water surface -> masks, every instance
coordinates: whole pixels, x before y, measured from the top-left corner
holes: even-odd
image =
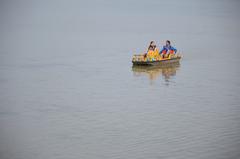
[[[126,0],[116,1],[91,0],[87,1],[0,1],[0,109],[0,153],[1,159],[60,159],[83,159],[143,158],[154,159],[158,158],[207,159],[234,159],[240,157],[240,84],[239,69],[240,57],[239,53],[240,45],[239,1],[233,0],[219,0],[149,1]],[[144,52],[150,40],[156,40],[159,47],[163,45],[167,39],[171,40],[173,45],[183,54],[183,58],[178,66],[152,69],[132,69],[131,58],[134,53]]]

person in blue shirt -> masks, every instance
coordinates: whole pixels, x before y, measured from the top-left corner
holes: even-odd
[[[175,54],[177,51],[177,49],[171,46],[171,42],[168,40],[167,39],[166,43],[165,47],[164,45],[161,51],[159,52],[162,57],[168,57],[170,53],[171,54]]]

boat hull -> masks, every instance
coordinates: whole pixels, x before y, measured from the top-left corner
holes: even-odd
[[[175,57],[177,58],[166,59],[158,61],[132,61],[133,65],[148,66],[163,66],[167,65],[171,64],[170,65],[175,63],[179,63],[179,62],[181,58],[182,57]]]

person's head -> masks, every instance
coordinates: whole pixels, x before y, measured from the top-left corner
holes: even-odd
[[[151,40],[150,45],[154,45],[154,41],[152,41]]]
[[[171,43],[168,39],[166,42],[167,47],[168,46],[172,45],[171,44]]]

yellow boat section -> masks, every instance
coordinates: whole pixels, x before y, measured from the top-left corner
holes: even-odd
[[[154,51],[148,51],[148,53],[146,54],[137,54],[133,55],[132,61],[135,62],[135,61],[138,62],[156,61],[169,60],[169,59],[182,57],[181,54],[177,53],[178,54],[170,54],[167,56],[162,57],[159,53],[159,50],[157,49]]]

